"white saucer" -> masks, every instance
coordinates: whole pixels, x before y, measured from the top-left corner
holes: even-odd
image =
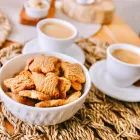
[[[67,50],[65,53],[67,55],[72,57],[73,58],[74,58],[83,64],[84,64],[85,60],[85,57],[84,53],[80,47],[75,44],[71,44],[73,45],[69,48]],[[25,44],[25,45],[22,52],[24,54],[36,52],[42,52],[42,51],[39,47],[38,42],[37,44],[37,39],[34,39],[32,40]]]
[[[106,60],[101,60],[103,61],[100,61],[91,66],[90,70],[89,70],[91,78],[91,80],[96,87],[101,91],[109,96],[110,96],[116,99],[124,101],[133,102],[140,102],[140,87],[132,86],[131,86],[127,88],[121,88],[114,85],[108,81],[108,74],[106,70]]]

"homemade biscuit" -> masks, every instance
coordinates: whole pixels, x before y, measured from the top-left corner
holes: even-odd
[[[56,99],[58,100],[54,100],[42,101],[36,104],[35,103],[35,107],[55,107],[59,106],[64,105],[65,101],[66,100],[60,99]]]
[[[53,56],[46,56],[43,54],[40,55],[34,58],[34,60],[29,66],[29,70],[33,72],[41,72],[46,73],[55,71],[55,66],[59,61],[60,63],[60,59]]]
[[[30,106],[34,106],[35,104],[36,103],[32,100],[25,97],[23,97],[17,94],[15,94],[11,92],[6,92],[7,95],[14,100],[22,104],[29,105]]]
[[[34,58],[30,58],[29,60],[28,58],[25,68],[26,71],[29,70],[29,67],[34,60]]]
[[[67,62],[62,62],[61,65],[62,70],[63,68],[65,78],[69,79],[71,82],[85,83],[86,79],[81,66],[78,64],[71,64]]]
[[[19,75],[20,72],[18,72],[14,74],[13,77],[14,78]]]
[[[14,78],[12,78],[4,80],[4,85],[8,88],[10,88],[13,93],[18,94],[18,92],[24,90],[28,89],[32,89],[35,88],[35,85],[32,79],[28,78],[31,76],[30,73],[31,72],[24,72],[26,71],[22,72]]]
[[[61,94],[58,88],[56,86],[55,91],[53,98],[55,99],[59,99],[60,98],[60,94]]]
[[[61,98],[64,99],[66,98],[66,92],[70,89],[71,85],[71,84],[70,80],[66,79],[67,78],[60,77],[58,81],[59,82],[58,86],[61,94],[60,95]]]
[[[76,92],[72,94],[66,99],[65,104],[68,104],[76,100],[81,96],[81,92],[79,91]]]
[[[13,79],[14,78],[19,75],[23,75],[27,77],[27,78],[31,78],[31,74],[32,75],[28,70],[23,70],[25,71],[18,72],[13,75]]]
[[[31,72],[25,70],[23,71],[22,71],[16,76],[21,75],[22,75],[28,78],[31,78],[31,74],[32,76]]]
[[[20,91],[19,94],[21,96],[30,98],[40,100],[50,100],[51,99],[50,96],[38,91],[34,90],[22,90],[24,91]]]
[[[50,95],[51,98],[57,98],[55,97],[59,95],[55,94],[56,87],[58,83],[58,76],[55,75],[57,74],[52,73],[48,73],[45,77],[45,75],[34,72],[32,74],[32,78],[35,84],[36,88],[36,90],[48,95]]]
[[[71,84],[72,88],[78,91],[82,90],[82,84],[81,84],[77,82],[72,82]]]
[[[4,84],[6,87],[11,89],[12,84],[11,86],[12,83],[13,85],[14,78],[12,78],[4,80]]]
[[[72,64],[68,62],[62,62],[61,64],[61,68],[64,70]]]
[[[61,63],[57,63],[55,69],[55,74],[59,76],[60,74]]]

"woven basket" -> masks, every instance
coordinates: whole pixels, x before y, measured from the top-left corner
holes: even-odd
[[[105,95],[92,85],[89,95],[86,101],[81,109],[77,113],[77,114],[70,119],[60,124],[53,126],[46,126],[30,125],[23,122],[13,116],[7,109],[3,103],[1,103],[1,107],[2,111],[0,114],[0,139],[3,140],[140,140],[140,103],[134,103],[122,102],[111,98]],[[99,39],[90,38],[88,39],[81,39],[76,42],[84,51],[86,56],[86,61],[85,66],[88,68],[95,62],[106,58],[106,50],[109,44]],[[0,60],[2,64],[3,57],[5,57],[5,61],[8,60],[15,55],[19,55],[21,52],[22,46],[15,47],[11,47],[7,48],[6,47],[6,51],[2,50],[0,52]],[[14,131],[6,129],[7,120],[13,127]]]

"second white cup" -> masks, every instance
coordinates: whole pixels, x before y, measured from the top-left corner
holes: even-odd
[[[138,54],[140,54],[140,48],[137,47],[132,45],[126,44],[114,44],[109,47],[108,46],[107,53],[107,67],[106,65],[107,69],[108,77],[109,82],[110,82],[119,87],[128,87],[130,86],[140,79],[140,65],[136,64],[131,64],[125,63],[115,58],[112,54],[112,52],[116,50],[117,49],[121,49],[128,50],[134,52]]]
[[[50,18],[49,19],[41,20],[37,25],[38,41],[38,43],[42,51],[52,52],[65,53],[66,49],[68,49],[74,42],[77,37],[78,33],[77,29],[70,23],[66,21],[58,19]],[[61,38],[63,39],[55,38],[51,37],[45,34],[41,29],[42,26],[47,23],[51,23],[49,22],[58,23],[68,27],[72,29],[73,33],[73,35],[71,37],[67,38]]]

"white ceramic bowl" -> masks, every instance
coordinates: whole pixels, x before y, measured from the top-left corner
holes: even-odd
[[[25,11],[28,16],[32,18],[42,18],[48,15],[49,8],[50,6],[48,2],[43,1],[43,3],[47,6],[43,8],[33,8],[28,6],[28,1],[25,1],[24,4]]]
[[[27,60],[32,57],[39,55],[41,53],[24,54],[12,59],[5,64],[1,69],[0,77],[0,87],[1,85],[0,91],[0,95],[2,100],[5,104],[9,111],[15,116],[21,120],[31,124],[44,125],[54,125],[62,122],[67,120],[73,116],[82,106],[87,96],[91,86],[91,82],[88,70],[85,67],[85,66],[80,63],[76,60],[68,56],[62,54],[56,53],[50,53],[46,52],[45,55],[51,56],[55,56],[62,59],[63,61],[67,61],[71,63],[77,63],[81,65],[85,74],[86,78],[86,83],[85,83],[83,92],[81,97],[73,102],[69,104],[57,107],[45,108],[38,108],[24,105],[17,102],[7,96],[4,92],[6,89],[4,85],[3,86],[3,81],[8,78],[10,78],[16,73],[23,70],[25,66]]]

